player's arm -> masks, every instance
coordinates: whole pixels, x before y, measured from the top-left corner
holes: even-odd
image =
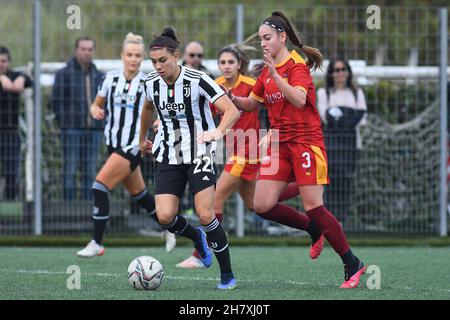
[[[277,73],[275,73],[272,77],[272,78],[275,82],[280,90],[280,91],[291,104],[298,108],[301,108],[305,106],[306,102],[306,93],[300,88],[291,86],[288,82],[284,81],[284,79]]]
[[[252,111],[257,108],[263,107],[262,103],[261,103],[253,98],[249,97],[240,97],[236,96],[228,89],[221,85],[220,86],[222,89],[227,95],[235,106],[240,110],[248,112]]]
[[[263,104],[256,100],[252,97],[242,97],[232,96],[232,101],[238,109],[248,112],[252,111],[255,109],[263,107]]]
[[[222,118],[218,127],[214,131],[210,132],[204,132],[197,138],[199,143],[202,143],[221,139],[225,134],[227,129],[231,128],[238,119],[239,119],[240,115],[239,111],[226,94],[224,94],[214,102],[214,106],[219,110],[222,115]]]
[[[107,75],[105,74],[101,80],[96,97],[94,101],[90,107],[90,113],[93,118],[97,120],[101,120],[104,118],[105,114],[104,110],[104,106],[109,89],[109,87],[107,79]]]
[[[154,121],[155,108],[153,103],[146,98],[143,106],[141,115],[141,119],[139,139],[139,143],[141,152],[141,156],[144,157],[145,153],[150,153],[152,146],[152,142],[147,139],[148,132]]]
[[[297,108],[301,108],[305,106],[306,102],[306,89],[301,87],[296,87],[292,86],[286,81],[285,81],[277,71],[273,59],[266,50],[264,53],[264,62],[268,68],[271,77],[277,85],[280,91],[289,102]]]
[[[93,103],[90,107],[90,113],[93,118],[97,120],[101,120],[103,119],[105,115],[104,110],[104,105],[106,101],[106,98],[101,96],[97,95]]]

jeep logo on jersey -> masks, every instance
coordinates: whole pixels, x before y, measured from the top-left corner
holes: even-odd
[[[162,110],[173,111],[178,111],[180,112],[185,111],[186,107],[184,103],[169,103],[163,102],[162,106],[160,106],[158,107]]]
[[[129,94],[125,93],[116,93],[112,95],[115,100],[123,100],[129,103],[134,103],[136,100],[136,96],[134,95]]]

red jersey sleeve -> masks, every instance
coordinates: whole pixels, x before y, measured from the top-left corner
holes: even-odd
[[[288,80],[290,85],[303,91],[307,94],[308,93],[308,89],[310,86],[312,82],[312,78],[311,76],[309,67],[305,64],[301,63],[296,63],[292,68],[290,73],[289,76],[289,80]]]
[[[261,75],[256,81],[251,93],[250,92],[250,97],[254,98],[256,100],[261,103],[264,103],[264,87],[262,77]]]

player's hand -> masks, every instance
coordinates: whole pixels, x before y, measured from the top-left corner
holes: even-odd
[[[153,123],[152,128],[155,133],[157,132],[160,124],[160,120],[158,119],[156,119]]]
[[[268,70],[271,76],[275,75],[277,73],[274,61],[273,60],[273,59],[267,50],[264,50],[264,54],[263,59],[264,64],[268,67]]]
[[[219,85],[221,88],[230,99],[231,100],[233,100],[235,96],[232,94],[231,90],[226,88],[222,85],[219,84]]]
[[[152,153],[151,152],[153,145],[153,144],[150,140],[146,139],[145,141],[140,144],[141,159],[142,158],[144,158],[146,154]]]
[[[90,113],[93,118],[97,120],[102,120],[104,118],[105,114],[103,109],[98,106],[94,104],[90,106]]]
[[[197,142],[200,144],[209,142],[214,141],[220,140],[222,137],[223,136],[220,130],[218,129],[216,129],[212,131],[206,131],[199,134],[197,138]]]

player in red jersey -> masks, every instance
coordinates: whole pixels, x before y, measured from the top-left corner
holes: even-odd
[[[297,33],[285,15],[278,10],[263,21],[259,28],[259,35],[264,55],[265,66],[255,85],[249,98],[231,96],[232,100],[239,109],[247,111],[253,110],[264,104],[268,109],[271,129],[278,132],[278,151],[272,150],[273,143],[268,151],[269,159],[261,165],[260,176],[256,186],[254,201],[255,212],[264,218],[294,227],[306,229],[313,222],[344,262],[345,280],[340,288],[356,288],[366,266],[352,253],[342,228],[338,221],[323,205],[324,185],[329,183],[327,171],[327,159],[319,115],[316,105],[315,89],[309,69],[321,67],[323,57],[318,49],[303,45]],[[296,181],[306,214],[301,214],[291,207],[278,203],[278,197],[287,184],[292,180]],[[307,56],[307,62],[295,51],[289,52],[286,45],[288,39]],[[278,165],[276,172],[269,172]]]
[[[258,117],[258,109],[247,112],[242,111],[239,119],[232,128],[234,134],[226,137],[227,158],[230,155],[220,177],[217,182],[214,203],[215,214],[217,219],[222,222],[225,201],[235,192],[238,191],[248,209],[254,212],[253,205],[253,201],[257,175],[260,167],[258,142],[260,125]],[[246,75],[248,68],[248,59],[242,48],[249,48],[242,45],[235,45],[227,46],[221,49],[218,56],[218,63],[222,76],[216,79],[216,82],[227,90],[231,91],[233,95],[243,97],[248,97],[252,91],[255,81],[254,79]],[[195,250],[190,257],[179,263],[176,267],[192,269],[204,267],[198,252]],[[288,186],[280,196],[279,202],[296,196],[298,193],[296,183]],[[211,106],[214,112],[217,112],[212,105]]]

